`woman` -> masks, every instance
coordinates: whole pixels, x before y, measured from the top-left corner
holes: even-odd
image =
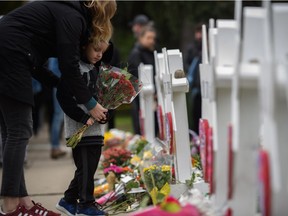
[[[143,28],[139,34],[138,40],[136,44],[134,46],[128,58],[129,71],[135,76],[138,77],[138,68],[141,63],[146,64],[152,65],[154,70],[155,66],[154,57],[154,55],[153,51],[155,50],[156,36],[156,31],[152,26],[148,25],[147,26]],[[141,134],[140,128],[139,113],[139,97],[137,97],[132,103],[132,113],[134,132],[137,134]],[[157,126],[157,122],[155,117],[155,127],[158,127]],[[156,128],[155,129],[155,134],[157,134],[158,129]],[[154,73],[153,77],[155,76],[155,72],[152,73]]]
[[[114,16],[116,9],[116,1],[105,1],[93,0],[84,2],[78,1],[70,2],[66,1],[60,2],[54,2],[36,1],[25,5],[13,11],[0,20],[0,115],[1,131],[4,149],[1,195],[3,196],[3,205],[0,210],[0,215],[43,215],[50,216],[59,215],[33,202],[28,195],[25,185],[23,167],[26,146],[32,133],[32,108],[33,104],[32,81],[32,76],[48,86],[56,86],[59,80],[50,72],[44,69],[43,65],[49,57],[58,57],[60,70],[63,78],[69,85],[70,90],[79,104],[83,104],[97,121],[106,120],[105,113],[108,111],[95,101],[81,77],[79,68],[80,46],[90,38],[96,36],[105,38],[112,30],[110,19]]]

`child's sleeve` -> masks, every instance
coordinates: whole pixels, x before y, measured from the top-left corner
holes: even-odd
[[[57,93],[56,95],[60,105],[66,115],[70,117],[72,119],[78,122],[85,124],[90,117],[89,115],[84,112],[81,108],[77,106],[77,103],[69,89],[69,85],[68,84],[65,80],[61,79],[57,89]]]

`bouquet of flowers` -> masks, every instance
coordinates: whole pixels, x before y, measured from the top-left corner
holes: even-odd
[[[201,215],[197,208],[191,204],[187,204],[183,206],[178,200],[171,196],[169,196],[158,206],[150,207],[132,214],[134,216],[144,216],[148,215],[153,216],[172,216],[170,215],[177,216],[199,216]]]
[[[124,103],[131,103],[141,90],[143,85],[139,80],[127,71],[128,70],[105,65],[101,65],[98,78],[96,82],[97,101],[106,109],[115,109]],[[67,142],[67,146],[70,147],[75,148],[77,144],[81,141],[83,135],[88,127],[89,126],[85,125],[77,131]]]
[[[126,166],[129,161],[131,158],[131,152],[122,148],[112,147],[107,149],[102,153],[103,157],[102,165],[104,169],[110,167],[111,164],[119,166]]]
[[[153,204],[156,205],[163,202],[164,199],[169,195],[170,191],[170,186],[169,184],[172,178],[172,160],[171,155],[167,155],[168,150],[166,146],[158,140],[154,140],[156,141],[148,144],[144,147],[142,156],[143,160],[140,164],[141,170],[141,175],[146,188],[150,195],[152,199]]]
[[[123,167],[115,165],[110,165],[110,166],[104,169],[104,175],[106,176],[109,172],[113,172],[117,175],[121,175],[120,174],[129,172],[132,173],[133,171],[132,169],[127,166]]]
[[[98,102],[104,107],[108,109],[115,109],[124,103],[131,103],[136,96],[137,96],[140,91],[142,87],[142,83],[140,83],[138,79],[124,69],[103,65],[101,65],[98,79],[96,84],[97,96]]]
[[[169,195],[170,191],[170,187],[169,183],[171,179],[171,166],[167,165],[152,165],[143,169],[143,175],[142,173],[144,183],[152,199],[153,204],[156,205],[160,203]]]

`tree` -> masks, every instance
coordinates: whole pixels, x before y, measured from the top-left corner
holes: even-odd
[[[117,13],[113,21],[115,29],[115,33],[114,40],[121,53],[124,62],[133,45],[134,39],[128,23],[138,14],[146,14],[150,19],[154,21],[158,34],[158,43],[159,47],[175,48],[179,48],[184,51],[187,44],[193,40],[193,29],[196,24],[200,22],[204,23],[208,23],[209,18],[213,18],[218,19],[218,18],[225,19],[233,18],[234,10],[234,1],[156,1],[119,1]]]

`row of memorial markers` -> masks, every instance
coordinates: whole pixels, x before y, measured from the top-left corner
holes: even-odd
[[[209,185],[211,198],[217,207],[225,215],[254,216],[260,210],[261,214],[267,216],[271,215],[276,216],[288,215],[288,171],[287,167],[288,161],[288,129],[288,30],[288,3],[272,3],[263,0],[262,7],[242,7],[241,1],[235,1],[235,18],[231,20],[210,20],[208,29],[203,25],[202,63],[200,67],[202,102],[202,116],[199,129],[201,156],[204,179]],[[148,141],[154,140],[154,116],[153,112],[154,94],[156,89],[158,100],[157,115],[159,126],[160,138],[169,142],[170,146],[170,153],[175,155],[175,162],[176,179],[181,182],[191,178],[192,170],[189,145],[189,136],[185,93],[189,90],[188,80],[183,73],[182,53],[178,50],[167,50],[163,48],[161,53],[155,53],[156,70],[155,83],[155,89],[153,82],[153,69],[151,65],[139,65],[139,76],[143,84],[143,89],[140,95],[140,102],[142,130]]]

